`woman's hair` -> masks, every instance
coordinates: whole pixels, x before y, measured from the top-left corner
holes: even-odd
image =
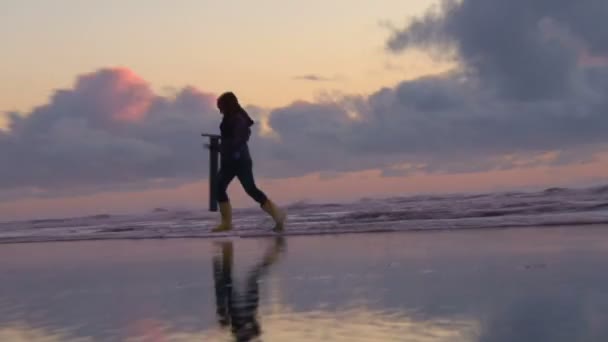
[[[254,125],[254,121],[250,117],[248,113],[243,109],[234,93],[229,91],[224,93],[217,98],[217,104],[218,108],[226,110],[231,113],[239,113],[245,117],[250,125]]]
[[[217,104],[218,108],[222,108],[227,109],[230,111],[233,111],[242,110],[242,107],[240,105],[236,96],[233,92],[224,92],[217,100]]]

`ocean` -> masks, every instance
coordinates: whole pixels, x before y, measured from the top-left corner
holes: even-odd
[[[347,203],[295,203],[287,207],[288,215],[286,235],[299,235],[448,230],[560,226],[576,227],[608,223],[608,185],[583,189],[554,188],[533,192],[514,192],[409,196],[378,199],[364,199]],[[168,210],[160,208],[146,214],[134,215],[101,215],[71,218],[9,222],[0,223],[0,243],[124,239],[203,238],[225,236],[256,237],[271,234],[272,221],[258,208],[236,209],[234,215],[235,231],[228,233],[210,233],[211,228],[218,222],[219,214],[204,210]]]

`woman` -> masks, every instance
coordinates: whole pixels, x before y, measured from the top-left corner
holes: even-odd
[[[232,180],[237,177],[248,195],[254,199],[261,207],[267,213],[274,219],[275,223],[274,231],[282,231],[286,215],[256,186],[252,169],[252,161],[247,143],[251,134],[251,126],[255,123],[240,105],[236,96],[231,92],[226,92],[217,99],[217,106],[223,117],[220,127],[221,134],[220,153],[221,166],[219,172],[217,193],[222,222],[212,231],[217,232],[232,230],[232,208],[227,193],[227,188]]]

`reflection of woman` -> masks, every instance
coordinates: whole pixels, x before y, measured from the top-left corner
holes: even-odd
[[[283,249],[284,245],[284,241],[282,237],[277,237],[272,245],[266,253],[261,262],[256,265],[248,274],[246,284],[246,289],[244,293],[238,293],[232,279],[233,251],[233,246],[232,242],[225,242],[221,243],[221,247],[222,255],[214,257],[213,262],[214,278],[216,298],[216,310],[219,324],[223,327],[230,326],[236,341],[249,341],[254,338],[260,336],[261,332],[260,326],[256,316],[259,302],[259,292],[258,281],[269,269],[277,260],[280,253]]]

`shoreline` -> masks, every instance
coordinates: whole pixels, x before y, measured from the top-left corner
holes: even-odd
[[[577,228],[581,229],[592,228],[597,228],[601,226],[608,228],[608,224],[604,223],[585,223],[583,224],[553,224],[531,225],[512,225],[500,227],[495,226],[487,227],[462,227],[454,228],[450,227],[426,228],[410,228],[404,229],[394,228],[360,229],[346,228],[300,231],[302,230],[291,231],[287,230],[281,234],[276,233],[272,231],[234,231],[230,233],[219,233],[203,232],[200,234],[166,234],[139,236],[94,236],[86,237],[82,236],[50,237],[41,236],[31,237],[0,238],[0,245],[10,245],[44,243],[85,242],[104,241],[137,241],[182,240],[205,240],[230,239],[252,239],[282,236],[288,237],[293,236],[334,236],[364,234],[428,233],[449,232],[462,232],[480,231],[489,232],[520,229],[524,230],[537,229],[572,229]]]

